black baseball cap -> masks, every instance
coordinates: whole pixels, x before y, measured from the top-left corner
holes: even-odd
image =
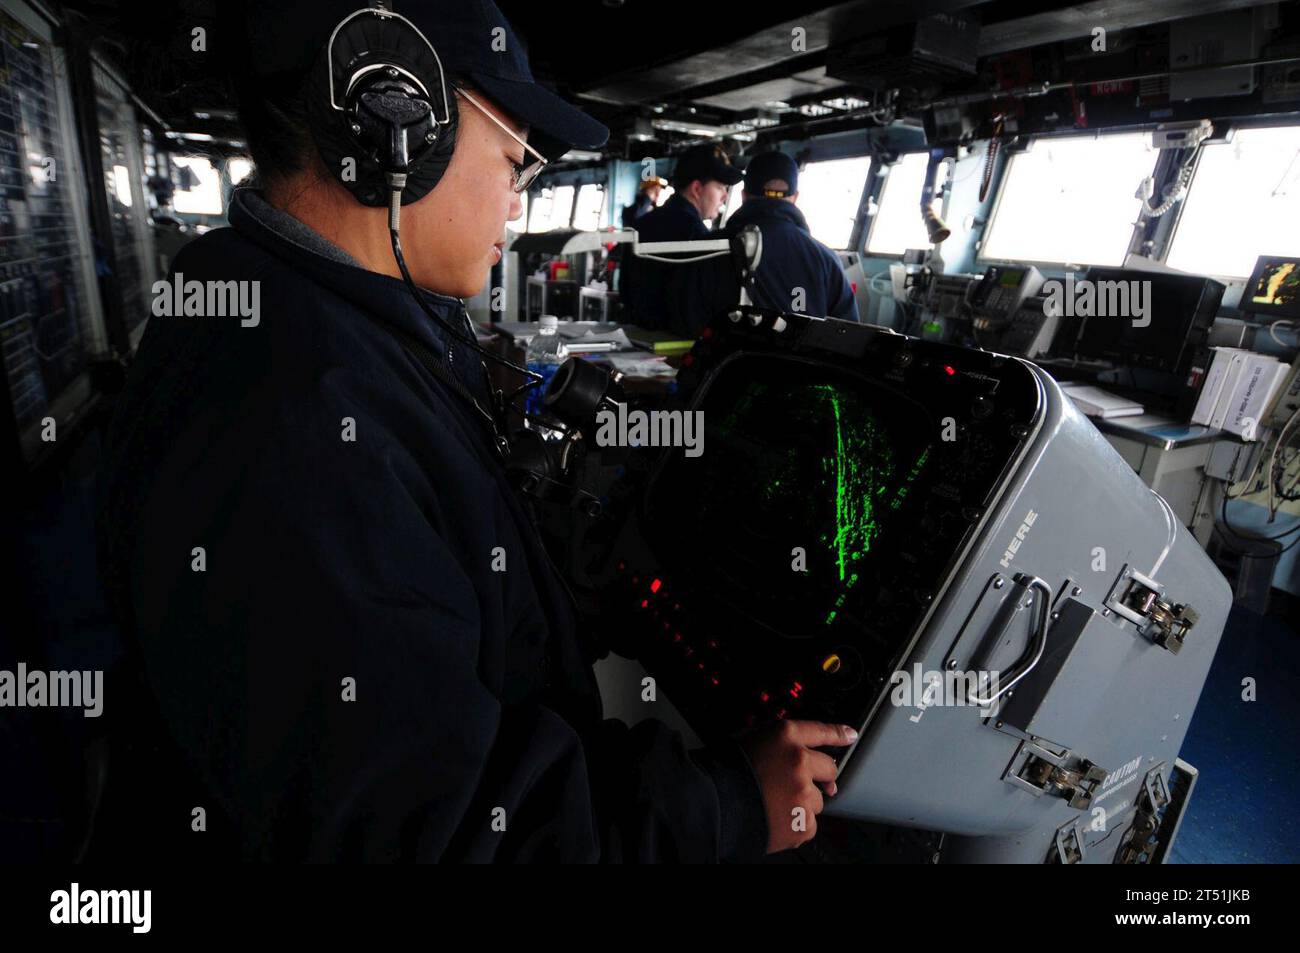
[[[742,171],[731,165],[728,156],[720,145],[703,144],[689,149],[678,156],[672,179],[675,188],[681,188],[697,180],[704,182],[719,181],[729,186],[740,182],[744,175]]]
[[[798,167],[796,161],[790,156],[778,150],[758,155],[752,158],[745,169],[744,180],[744,191],[749,195],[759,197],[782,198],[790,196],[798,191]],[[765,188],[766,183],[775,180],[781,180],[787,183],[786,190],[770,190]]]
[[[528,143],[551,160],[572,148],[596,149],[608,141],[609,129],[536,81],[529,66],[526,47],[492,0],[411,0],[387,4],[392,11],[410,21],[431,42],[449,82],[459,80],[481,91],[514,120],[530,127]],[[249,63],[259,76],[307,72],[339,22],[352,13],[367,7],[365,0],[284,0],[274,3],[245,3],[242,23],[249,46]]]

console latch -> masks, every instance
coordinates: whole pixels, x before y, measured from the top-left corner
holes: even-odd
[[[1176,603],[1163,597],[1163,585],[1126,566],[1106,602],[1106,607],[1135,624],[1142,635],[1175,655],[1182,649],[1187,634],[1199,619],[1198,613],[1188,605]]]
[[[1007,781],[1035,795],[1050,794],[1065,798],[1073,808],[1083,810],[1090,806],[1097,789],[1107,776],[1108,772],[1087,759],[1071,757],[1068,751],[1059,754],[1032,742],[1022,742],[1021,749],[1005,777]]]

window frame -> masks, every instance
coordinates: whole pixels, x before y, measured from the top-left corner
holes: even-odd
[[[1106,131],[1094,131],[1089,133],[1069,132],[1057,134],[1032,136],[1024,148],[1007,152],[996,180],[993,184],[994,196],[973,260],[976,265],[1031,265],[1053,271],[1068,271],[1093,267],[1122,267],[1143,225],[1141,215],[1131,226],[1126,252],[1117,264],[1110,264],[1044,259],[994,257],[985,254],[984,250],[1006,193],[1006,187],[1017,157],[1027,152],[1038,142],[1058,139],[1097,140],[1108,136],[1131,135],[1150,135],[1151,128],[1122,128]],[[1151,175],[1156,175],[1160,152],[1156,150],[1152,160]]]
[[[1211,137],[1197,147],[1192,175],[1185,194],[1168,214],[1173,216],[1160,244],[1158,261],[1172,268],[1177,267],[1168,263],[1168,259],[1173,250],[1178,232],[1183,224],[1183,215],[1187,202],[1196,186],[1205,147],[1229,146],[1234,136],[1241,131],[1275,128],[1293,128],[1300,132],[1300,121],[1283,122],[1279,121],[1258,120],[1252,121],[1224,123],[1227,128],[1225,133]],[[1246,287],[1252,275],[1239,276],[1216,272],[1207,272],[1203,275],[1228,285]],[[1271,251],[1260,254],[1273,254]]]
[[[191,195],[195,190],[182,190],[177,188],[171,205],[177,214],[198,218],[221,218],[228,214],[229,207],[225,189],[226,179],[224,173],[225,164],[214,162],[213,157],[199,153],[177,153],[171,156],[171,162],[175,165],[190,168],[189,163],[195,161],[207,163],[215,177],[215,193],[218,207],[216,211],[206,210],[180,209],[176,197],[182,194]],[[191,168],[197,179],[199,174]]]
[[[835,252],[859,252],[855,240],[860,231],[860,220],[876,166],[876,156],[867,152],[845,155],[832,155],[817,159],[809,159],[804,167],[800,169],[800,189],[802,193],[802,178],[807,168],[821,164],[833,162],[866,160],[867,164],[857,196],[852,222],[844,247],[838,247],[822,242],[826,247]],[[812,226],[809,222],[809,230],[812,235]]]
[[[885,178],[876,199],[877,210],[875,214],[870,216],[870,224],[860,236],[860,248],[848,248],[843,251],[857,251],[862,258],[890,259],[900,261],[904,258],[907,249],[901,252],[881,251],[874,251],[870,248],[872,236],[879,221],[880,210],[883,206],[892,175],[892,171]],[[873,156],[873,163],[869,168],[863,196],[859,201],[859,217],[861,214],[863,201],[881,169],[890,168],[903,162],[907,155],[921,155],[926,157],[927,167],[929,159],[929,148],[922,148],[898,153],[898,157],[894,163],[884,163],[879,156]],[[918,194],[915,207],[919,219],[920,198]],[[924,247],[929,248],[937,247],[927,242]],[[922,190],[926,186],[923,179]]]
[[[535,207],[536,196],[529,196],[529,217],[525,220],[527,225],[525,232],[531,234],[544,234],[545,232],[572,228],[572,222],[577,195],[577,186],[571,182],[562,182],[549,185],[543,185],[539,187],[538,192],[542,192],[548,188],[556,192],[564,188],[570,189],[570,196],[566,215],[562,222],[553,224],[547,230],[534,232],[531,228],[531,216]],[[549,217],[554,221],[554,214]],[[554,196],[551,202],[554,203]]]
[[[603,227],[604,214],[608,204],[609,191],[604,182],[591,181],[576,184],[569,219],[569,227],[575,229],[583,231],[600,231]],[[580,199],[583,189],[593,188],[599,191],[601,197],[599,206],[596,215],[596,224],[593,229],[587,229],[581,228],[575,224]]]

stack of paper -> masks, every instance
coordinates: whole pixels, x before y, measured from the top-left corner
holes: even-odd
[[[670,378],[676,374],[676,370],[668,364],[663,356],[649,356],[638,354],[610,354],[606,358],[616,369],[629,377],[659,377]]]
[[[582,346],[602,344],[609,344],[620,350],[631,350],[634,346],[622,328],[605,324],[603,325],[588,325],[584,328],[571,327],[560,325],[560,333],[565,338],[566,344],[572,350],[575,345]],[[606,329],[598,331],[594,327],[600,327]],[[608,330],[611,326],[614,330]]]
[[[1135,402],[1112,394],[1094,386],[1069,382],[1061,385],[1063,391],[1082,413],[1092,417],[1111,418],[1141,415],[1144,411],[1143,406]]]
[[[573,353],[578,353],[608,350],[631,350],[634,346],[625,333],[618,325],[611,322],[581,321],[565,321],[558,323],[557,332],[565,341]],[[537,322],[499,322],[495,324],[478,326],[483,332],[504,334],[523,347],[528,345],[540,326]]]

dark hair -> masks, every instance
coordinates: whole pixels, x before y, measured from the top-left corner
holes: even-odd
[[[294,175],[307,167],[315,149],[309,126],[306,93],[307,77],[304,73],[283,74],[255,79],[250,72],[232,77],[238,116],[259,181],[264,184]]]
[[[250,69],[231,76],[238,116],[259,183],[263,185],[297,174],[311,165],[317,148],[311,132],[308,97],[311,86],[309,74],[301,71],[266,77],[255,77]],[[447,80],[449,90],[463,88],[473,90],[472,85],[449,73]]]
[[[254,173],[262,184],[293,175],[306,167],[314,148],[309,126],[306,93],[310,71],[300,68],[266,75],[257,70],[248,29],[248,0],[232,0],[220,18],[226,57],[225,64],[227,81],[234,98],[238,120],[254,166]]]

